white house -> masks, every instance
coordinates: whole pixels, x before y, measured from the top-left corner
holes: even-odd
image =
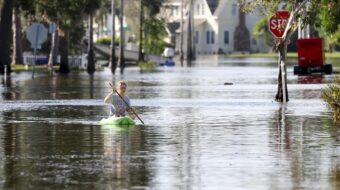
[[[265,45],[264,40],[256,38],[252,36],[252,31],[256,23],[261,18],[260,14],[247,14],[240,12],[239,5],[237,0],[195,0],[193,8],[194,10],[194,24],[195,36],[194,40],[196,52],[200,54],[227,53],[238,52],[264,52],[268,51],[269,47]],[[180,46],[181,20],[182,4],[183,0],[170,0],[162,6],[161,17],[165,18],[168,23],[169,41],[175,44],[175,49],[179,50]],[[183,8],[183,23],[184,39],[186,39],[188,22],[188,4],[184,3]],[[186,47],[186,40],[184,40],[184,47]]]

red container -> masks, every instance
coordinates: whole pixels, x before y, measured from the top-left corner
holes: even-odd
[[[324,62],[323,40],[322,38],[309,38],[307,39],[298,39],[297,43],[298,53],[298,65],[301,67],[308,67],[323,66]]]

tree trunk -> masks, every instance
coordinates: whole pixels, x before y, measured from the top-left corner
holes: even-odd
[[[144,53],[142,52],[143,46],[143,29],[144,15],[144,11],[143,0],[141,0],[141,4],[140,19],[140,23],[139,44],[139,50],[138,61],[144,62]]]
[[[181,25],[180,23],[181,29],[180,44],[180,60],[181,66],[183,66],[184,56],[183,47],[184,37],[183,39],[184,31],[184,11],[183,13],[184,9],[184,0],[182,0],[181,3]]]
[[[22,41],[21,28],[22,30],[21,23],[21,16],[19,7],[16,6],[13,10],[13,50],[12,65],[17,64],[23,64],[23,58],[22,45]]]
[[[69,40],[69,31],[67,30],[65,30],[64,34],[61,38],[60,36],[60,43],[59,50],[61,58],[59,72],[64,74],[69,73],[68,58]]]
[[[120,53],[119,60],[120,68],[120,72],[123,73],[124,71],[125,66],[124,49],[124,44],[125,40],[124,29],[123,23],[124,15],[124,0],[121,0],[120,15]]]
[[[5,70],[9,75],[11,72],[11,42],[12,36],[11,32],[12,26],[12,17],[13,1],[11,0],[4,0],[1,7],[0,30],[0,74],[5,74]]]
[[[191,33],[195,32],[193,30],[193,11],[194,13],[193,4],[193,0],[190,0],[189,9],[188,26],[187,46],[187,56],[188,66],[191,66],[191,61],[195,59],[193,43],[193,34]]]
[[[112,0],[111,3],[112,19],[112,24],[111,33],[112,37],[111,44],[111,51],[110,62],[109,66],[111,69],[112,74],[115,74],[115,71],[117,67],[116,61],[115,46],[116,46],[115,43],[115,0]]]
[[[289,101],[288,96],[287,79],[286,64],[286,60],[287,46],[285,42],[283,42],[278,46],[279,54],[279,58],[278,65],[279,69],[278,82],[278,87],[276,97],[275,96],[276,101],[280,102],[284,102],[284,103]],[[285,98],[283,95],[285,90]],[[282,75],[283,74],[285,75]]]
[[[93,17],[92,12],[89,16],[89,33],[88,50],[88,58],[87,71],[89,74],[93,74],[95,71],[94,53],[93,44]]]
[[[48,65],[49,67],[53,67],[53,65],[57,63],[58,56],[59,52],[58,53],[59,47],[59,38],[58,29],[56,29],[56,30],[52,35],[52,41],[50,53],[49,58]]]

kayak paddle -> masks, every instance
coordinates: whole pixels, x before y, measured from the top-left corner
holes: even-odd
[[[115,93],[119,94],[118,95],[123,101],[126,105],[133,113],[141,122],[144,126],[144,122],[142,120],[137,114],[128,104],[124,99],[117,91],[118,90],[114,89]],[[113,86],[109,81],[109,85],[111,86],[112,89],[113,87]]]

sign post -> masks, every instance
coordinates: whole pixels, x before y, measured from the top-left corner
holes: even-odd
[[[32,78],[34,78],[35,67],[36,61],[36,53],[37,49],[41,49],[41,44],[46,40],[47,36],[47,30],[44,25],[43,25],[39,23],[33,23],[26,31],[26,36],[30,43],[34,53],[34,59],[32,73]]]
[[[275,38],[275,44],[277,44],[277,42],[281,43],[282,37],[284,33],[290,16],[290,12],[288,11],[277,11],[276,13],[269,18],[269,22],[268,27],[269,25],[269,30]],[[287,93],[286,84],[286,68],[285,64],[286,56],[284,52],[286,52],[287,45],[286,42],[282,42],[284,43],[283,52],[279,49],[279,60],[278,65],[281,72],[282,91],[283,99],[283,103],[287,103],[287,96],[286,98]]]

